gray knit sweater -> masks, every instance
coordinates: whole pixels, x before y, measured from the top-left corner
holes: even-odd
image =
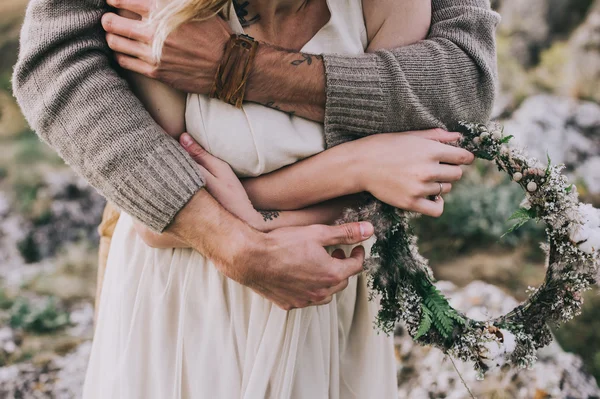
[[[100,23],[101,15],[109,10],[104,0],[31,0],[22,30],[20,54],[13,78],[14,93],[30,125],[69,164],[103,195],[133,216],[156,231],[162,231],[196,191],[204,185],[198,169],[186,152],[156,124],[113,67]],[[496,86],[496,63],[494,31],[500,17],[490,9],[489,0],[433,0],[433,19],[429,38],[413,46],[356,57],[326,56],[327,92],[325,131],[327,144],[331,146],[369,134],[449,126],[458,120],[487,121],[491,110]]]

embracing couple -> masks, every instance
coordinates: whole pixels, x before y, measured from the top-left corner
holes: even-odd
[[[346,208],[356,206],[365,191],[390,205],[436,217],[443,212],[443,196],[461,176],[461,165],[471,163],[473,155],[451,145],[460,135],[445,131],[459,120],[488,121],[496,87],[495,28],[499,19],[485,0],[203,0],[31,0],[23,29],[20,58],[15,70],[14,92],[33,128],[78,172],[122,211],[115,227],[99,304],[99,314],[83,398],[250,398],[396,398],[396,364],[392,337],[377,334],[372,327],[378,304],[370,301],[366,278],[360,271],[375,237],[368,221],[334,226]]]

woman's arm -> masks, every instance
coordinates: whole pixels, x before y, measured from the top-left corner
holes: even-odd
[[[427,197],[440,194],[440,182],[442,194],[451,190],[451,183],[462,178],[462,169],[456,165],[470,164],[475,157],[467,151],[444,143],[450,143],[460,138],[459,133],[451,133],[438,129],[426,131],[375,135],[337,146],[314,156],[266,175],[244,180],[244,187],[252,203],[259,209],[279,209],[290,210],[302,208],[334,198],[366,191],[390,205],[432,216],[439,216],[443,210],[443,203],[431,201]]]
[[[172,137],[177,138],[186,130],[185,125],[185,116],[186,94],[168,86],[158,81],[130,71],[124,71],[131,88],[146,109],[157,123],[160,126]],[[132,12],[124,10],[119,10],[118,14],[129,19],[140,20],[140,16]],[[114,40],[123,40],[123,38],[112,36],[107,36],[109,46],[114,44]]]

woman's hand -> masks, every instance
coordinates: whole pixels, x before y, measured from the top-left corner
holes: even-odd
[[[452,182],[459,181],[463,174],[460,166],[472,163],[475,155],[465,150],[448,144],[460,140],[460,134],[448,132],[440,129],[433,130],[373,135],[347,144],[353,153],[355,176],[361,189],[369,192],[380,200],[388,204],[405,210],[412,211],[435,217],[439,217],[443,212],[443,199],[439,195],[447,193],[452,189]]]
[[[245,222],[252,227],[260,231],[269,231],[266,227],[266,222],[278,216],[278,212],[266,212],[262,213],[256,210],[252,204],[242,184],[239,179],[235,174],[229,164],[212,155],[194,141],[192,137],[187,133],[183,133],[180,138],[181,144],[198,164],[201,169],[201,173],[205,180],[205,188],[225,209]]]
[[[224,208],[257,230],[264,232],[269,232],[279,228],[315,225],[326,225],[331,224],[340,218],[345,209],[351,207],[356,203],[357,199],[352,196],[338,198],[303,209],[283,211],[257,211],[251,202],[241,182],[227,163],[215,157],[207,152],[185,132],[179,141],[201,168],[206,180],[205,188]]]

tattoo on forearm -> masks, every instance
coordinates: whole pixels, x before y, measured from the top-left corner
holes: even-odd
[[[290,116],[294,116],[295,115],[295,111],[291,110],[292,111],[287,111],[283,110],[277,105],[276,105],[274,101],[270,101],[266,103],[265,102],[264,106],[286,113]]]
[[[291,65],[298,66],[304,63],[308,65],[312,65],[313,59],[322,60],[324,58],[320,55],[316,55],[310,54],[300,53],[301,59],[298,59],[291,62]]]
[[[247,1],[241,3],[237,0],[233,0],[234,8],[239,21],[242,27],[247,27],[259,21],[261,15],[257,14],[252,17],[248,19],[249,12],[247,9],[249,2]]]
[[[260,212],[262,215],[265,222],[270,221],[272,221],[280,216],[280,212],[278,211],[260,211]]]

